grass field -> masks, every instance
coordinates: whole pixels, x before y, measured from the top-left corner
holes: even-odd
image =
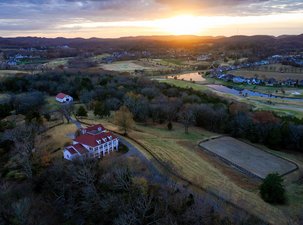
[[[101,60],[105,58],[110,56],[110,54],[105,54],[107,53],[103,54],[102,54],[91,57],[92,60]]]
[[[54,69],[55,68],[61,65],[65,66],[69,63],[67,62],[73,57],[70,57],[66,58],[60,58],[52,60],[44,64],[46,66]]]
[[[15,76],[16,74],[25,75],[30,73],[28,71],[16,70],[0,70],[0,78],[3,77],[11,76]]]
[[[235,165],[241,169],[258,177],[264,179],[268,174],[273,173],[277,173],[283,175],[297,169],[297,166],[293,163],[259,149],[254,146],[240,141],[230,137],[222,137],[215,139],[209,140],[205,142],[201,142],[200,146],[210,152]]]
[[[49,96],[47,97],[46,98],[46,103],[44,109],[45,111],[49,111],[56,110],[60,109],[61,104],[60,103],[56,101],[56,97],[54,96]]]
[[[218,135],[199,128],[190,128],[190,132],[188,135],[184,134],[184,128],[178,124],[174,124],[174,131],[168,131],[164,125],[151,126],[137,125],[135,129],[129,133],[129,136],[135,139],[146,147],[163,163],[167,163],[168,167],[181,176],[204,188],[213,192],[227,200],[274,224],[287,224],[288,218],[284,213],[284,209],[267,204],[259,197],[256,183],[249,186],[245,176],[229,167],[222,166],[220,162],[211,158],[198,147],[198,144],[201,140]],[[87,120],[91,123],[103,123],[108,129],[117,130],[116,126],[105,120]],[[297,193],[288,193],[296,197]],[[144,153],[148,156],[148,151]]]
[[[171,79],[170,79],[165,79],[161,80],[159,80],[159,82],[164,83],[165,83],[176,86],[176,87],[185,88],[192,88],[194,90],[201,91],[210,90],[207,86],[195,83],[179,80]]]

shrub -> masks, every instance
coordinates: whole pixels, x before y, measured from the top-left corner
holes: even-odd
[[[78,109],[76,115],[77,113],[77,116],[83,117],[87,117],[87,112],[83,106],[80,106]]]
[[[277,173],[273,173],[268,175],[267,175],[260,187],[260,193],[263,200],[269,203],[276,204],[281,204],[285,203],[286,199],[285,194],[285,189],[283,185],[283,178]]]
[[[127,153],[129,150],[129,148],[125,145],[123,143],[119,143],[119,149],[118,147],[119,152],[123,153]]]

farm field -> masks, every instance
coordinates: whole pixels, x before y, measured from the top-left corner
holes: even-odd
[[[101,64],[101,67],[106,70],[112,71],[125,72],[132,72],[136,70],[153,70],[154,68],[148,66],[144,66],[140,65],[135,61],[118,61],[120,62],[116,62],[109,64]]]
[[[286,73],[299,73],[303,74],[303,68],[291,66],[292,65],[284,65],[280,63],[276,63],[278,64],[263,65],[258,67],[259,70],[264,71],[266,71],[281,72]]]
[[[303,80],[303,71],[299,73],[289,72],[280,72],[266,71],[254,70],[239,69],[241,70],[230,71],[229,74],[240,76],[248,78],[252,78],[258,76],[259,79],[267,79],[274,78],[277,80],[285,80],[290,79],[299,80]]]
[[[229,137],[222,137],[215,139],[209,140],[205,142],[201,142],[200,145],[201,147],[214,154],[235,165],[241,169],[258,177],[263,179],[270,173],[274,173],[276,172],[282,176],[295,170],[298,167],[293,163],[268,153],[253,146],[237,140],[233,138]]]
[[[103,69],[112,71],[125,72],[132,72],[136,70],[155,71],[160,71],[181,70],[179,69],[184,70],[189,69],[192,67],[187,62],[182,60],[176,59],[149,59],[144,58],[137,60],[119,61],[109,64],[102,64],[100,65]]]
[[[129,133],[129,136],[142,144],[155,154],[156,159],[167,165],[167,167],[197,185],[207,190],[211,191],[233,203],[264,219],[274,224],[286,224],[288,219],[280,208],[265,203],[258,195],[258,182],[247,186],[247,184],[253,181],[247,181],[247,177],[231,168],[226,166],[222,167],[220,162],[208,156],[198,147],[198,143],[202,140],[212,137],[218,137],[218,135],[199,128],[191,128],[188,135],[184,134],[184,129],[182,125],[178,124],[174,124],[174,131],[169,131],[162,125],[151,126],[137,125],[135,129]],[[94,119],[86,121],[90,123],[100,123],[104,124],[106,128],[117,131],[117,127],[109,121]],[[298,193],[290,193],[294,198]],[[145,151],[145,156],[149,153]],[[297,190],[298,186],[292,190]],[[289,204],[292,205],[291,201]]]

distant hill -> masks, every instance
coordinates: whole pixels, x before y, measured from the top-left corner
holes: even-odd
[[[80,38],[66,38],[62,37],[54,38],[27,37],[5,38],[0,38],[0,48],[14,47],[16,48],[35,47],[43,47],[64,46],[66,45],[73,48],[93,48],[116,49],[122,48],[123,49],[143,48],[166,47],[173,47],[177,46],[182,47],[194,47],[203,44],[211,43],[218,47],[243,48],[251,46],[262,46],[269,49],[285,51],[295,49],[303,49],[303,34],[299,35],[284,35],[276,37],[266,35],[244,36],[221,37],[201,36],[186,35],[180,36],[141,36],[133,37],[111,38],[92,38],[88,39]]]

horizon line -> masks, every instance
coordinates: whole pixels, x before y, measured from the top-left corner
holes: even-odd
[[[215,36],[209,35],[192,35],[188,34],[182,35],[142,35],[129,36],[113,37],[94,37],[96,36],[88,37],[69,37],[59,36],[55,37],[39,36],[0,36],[0,38],[4,39],[15,38],[32,38],[51,39],[61,39],[59,38],[66,39],[82,39],[86,40],[95,39],[114,39],[133,38],[156,37],[188,37],[207,38],[221,38],[240,37],[247,37],[264,36],[273,37],[277,38],[283,36],[299,36],[303,35],[303,33],[299,33],[301,34],[282,34],[278,35],[262,34],[244,35],[246,34],[226,35],[213,35]]]

